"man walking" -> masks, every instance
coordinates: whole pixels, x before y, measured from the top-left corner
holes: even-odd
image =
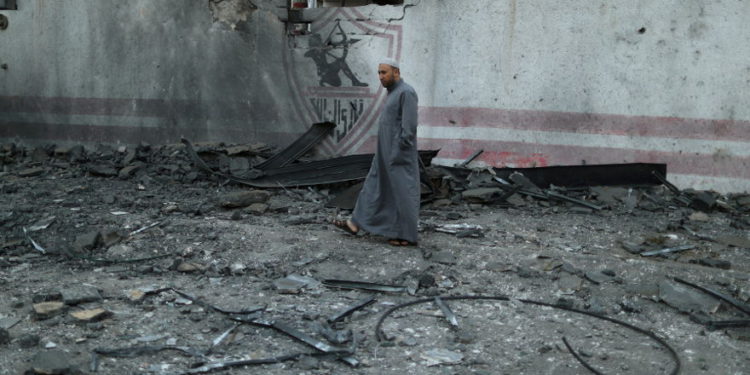
[[[378,132],[377,149],[370,169],[350,220],[334,220],[334,226],[356,235],[360,230],[389,238],[388,243],[397,246],[407,246],[416,245],[418,240],[418,218],[420,202],[420,179],[417,148],[418,98],[414,89],[400,78],[399,63],[392,59],[385,59],[378,65],[378,73],[381,84],[388,90],[385,104],[378,121]]]

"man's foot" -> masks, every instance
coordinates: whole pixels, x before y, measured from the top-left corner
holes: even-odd
[[[338,228],[350,234],[355,235],[359,232],[359,228],[350,220],[349,219],[345,220],[338,220],[334,219],[332,222],[333,225]]]
[[[390,245],[397,246],[417,246],[417,242],[410,242],[406,240],[400,239],[389,239],[388,242]]]

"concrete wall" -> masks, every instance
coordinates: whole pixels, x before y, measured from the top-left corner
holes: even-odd
[[[301,18],[311,22],[308,34],[287,37],[283,0],[226,0],[218,3],[200,0],[19,0],[19,11],[1,11],[10,19],[10,28],[0,32],[0,64],[8,63],[8,70],[0,70],[0,137],[51,140],[176,142],[181,134],[196,140],[285,143],[316,120],[327,119],[340,123],[336,134],[320,148],[330,154],[372,151],[375,120],[384,95],[373,70],[381,55],[400,59],[403,77],[420,93],[420,148],[441,148],[440,161],[448,164],[461,160],[480,148],[485,150],[478,163],[514,166],[640,162],[667,162],[670,177],[678,186],[733,191],[750,191],[750,107],[742,104],[750,102],[750,29],[745,24],[750,2],[739,0],[678,1],[486,0],[465,1],[407,0],[405,5],[305,10]]]

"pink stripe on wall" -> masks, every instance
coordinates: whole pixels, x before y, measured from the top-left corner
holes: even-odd
[[[480,127],[502,128],[506,129],[595,134],[697,139],[713,140],[750,141],[750,121],[698,119],[671,117],[636,116],[546,111],[495,109],[487,108],[446,107],[420,107],[419,115],[420,125],[431,126]]]
[[[640,162],[649,163],[667,163],[669,173],[692,174],[710,176],[750,179],[750,157],[726,157],[702,154],[651,151],[616,148],[531,144],[527,143],[469,140],[454,140],[419,138],[419,149],[442,149],[437,157],[461,160],[466,158],[479,149],[486,150],[478,159],[494,166],[529,167],[539,166],[622,163]]]

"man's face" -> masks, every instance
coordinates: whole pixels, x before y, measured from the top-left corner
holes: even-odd
[[[391,86],[400,79],[400,73],[399,69],[386,64],[379,64],[378,69],[379,80],[383,86],[387,88]]]

